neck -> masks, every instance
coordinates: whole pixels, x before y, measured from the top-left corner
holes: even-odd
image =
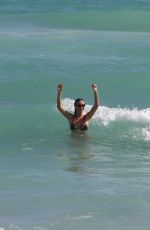
[[[84,115],[83,112],[81,113],[77,113],[75,110],[74,116],[78,118],[84,117],[82,116]]]

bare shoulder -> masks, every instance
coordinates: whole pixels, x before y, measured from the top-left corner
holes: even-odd
[[[63,115],[63,116],[69,120],[69,122],[72,121],[73,117],[73,115],[69,112],[63,108],[58,108],[59,110]]]
[[[86,120],[89,121],[93,116],[98,108],[97,104],[96,106],[95,104],[88,113],[87,111],[86,118]]]

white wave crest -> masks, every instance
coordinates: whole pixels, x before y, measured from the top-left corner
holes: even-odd
[[[142,128],[142,138],[147,141],[150,141],[150,127],[146,128]]]
[[[110,123],[110,122],[117,121],[125,121],[138,122],[146,124],[150,124],[150,110],[149,108],[141,110],[139,110],[136,108],[132,109],[124,108],[110,108],[102,106],[101,108],[100,106],[94,117],[94,119],[100,119],[103,124],[106,125]]]
[[[115,108],[111,108],[104,106],[100,106],[96,112],[93,118],[93,120],[95,120],[100,121],[103,125],[107,125],[111,122],[118,121],[126,121],[137,122],[149,125],[150,123],[150,108],[142,109],[141,110],[136,108],[132,109],[126,108],[119,108],[121,107]],[[63,103],[67,110],[72,111],[74,110],[74,100],[67,98],[66,97],[63,101]],[[91,109],[92,105],[86,105],[85,110],[85,112],[87,112]]]

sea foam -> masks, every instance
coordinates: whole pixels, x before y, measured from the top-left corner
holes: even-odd
[[[95,120],[100,122],[101,124],[106,125],[107,125],[112,122],[121,121],[135,122],[144,124],[149,125],[150,125],[150,108],[142,109],[141,110],[136,108],[131,109],[127,108],[122,108],[118,106],[117,108],[111,108],[104,106],[99,106],[99,107],[94,116],[93,117],[93,121]],[[67,98],[66,97],[63,101],[63,103],[67,110],[73,112],[74,108],[74,100]],[[85,112],[88,112],[92,107],[92,105],[86,105],[85,110]]]

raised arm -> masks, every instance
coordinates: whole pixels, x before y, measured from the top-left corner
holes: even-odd
[[[72,114],[67,111],[66,110],[63,105],[62,103],[61,94],[62,91],[64,87],[62,83],[58,85],[57,88],[58,91],[57,96],[57,107],[58,109],[64,116],[65,117],[70,121],[72,118]]]
[[[90,111],[86,114],[86,120],[89,121],[91,119],[98,108],[99,106],[99,99],[98,90],[96,84],[92,84],[92,88],[94,93],[94,104]]]

